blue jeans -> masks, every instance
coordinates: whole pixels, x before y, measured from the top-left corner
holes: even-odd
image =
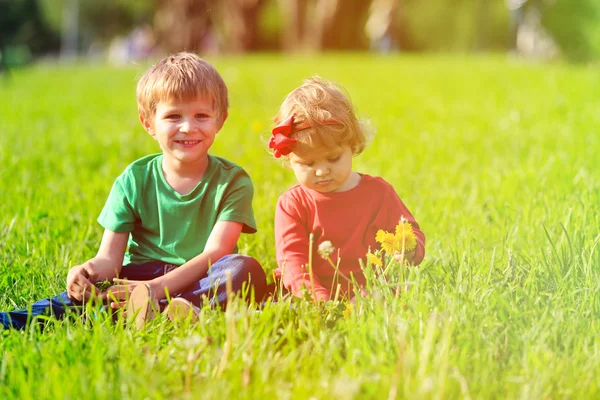
[[[245,283],[254,293],[253,298],[259,301],[266,295],[266,275],[258,261],[251,257],[237,254],[225,256],[212,265],[206,276],[199,281],[191,285],[180,293],[170,295],[173,297],[182,297],[196,305],[201,305],[204,297],[208,298],[211,304],[215,306],[225,307],[227,302],[226,284],[227,280],[227,272],[231,271],[232,287],[233,292],[241,292]],[[75,309],[83,304],[69,298],[65,291],[52,298],[44,299],[33,304],[30,309],[26,308],[13,311],[0,313],[0,324],[5,329],[11,328],[22,329],[26,327],[28,322],[38,316],[52,316],[58,319],[63,318],[68,309]],[[150,280],[166,274],[177,267],[163,262],[156,262],[138,265],[129,264],[122,268],[120,277],[132,280]],[[165,299],[159,302],[162,309],[169,302]]]

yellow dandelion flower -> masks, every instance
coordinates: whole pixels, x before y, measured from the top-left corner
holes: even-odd
[[[382,249],[387,252],[392,252],[394,248],[395,240],[395,236],[391,233],[380,229],[380,230],[377,231],[376,236],[376,241],[381,244]]]
[[[394,234],[393,233],[385,232],[385,234],[382,239],[380,243],[381,243],[381,248],[387,253],[392,253],[394,250],[396,246],[396,238]]]
[[[345,320],[350,319],[352,313],[354,308],[352,303],[348,303],[346,306],[346,307],[343,312],[344,318]]]
[[[385,239],[386,234],[388,234],[389,233],[381,229],[379,229],[376,234],[376,241],[379,243],[383,243],[383,242]]]
[[[409,252],[415,249],[416,245],[416,236],[410,223],[404,220],[404,221],[399,222],[395,229],[395,250],[401,251],[403,247],[405,252]],[[404,247],[403,246],[404,241]]]
[[[374,254],[370,253],[367,254],[367,259],[369,263],[377,266],[380,267],[382,266],[382,261],[379,257]]]

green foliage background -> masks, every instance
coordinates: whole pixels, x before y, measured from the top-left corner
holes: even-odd
[[[403,50],[423,52],[431,51],[445,52],[502,51],[512,47],[509,31],[509,12],[504,1],[470,0],[402,0],[400,13],[406,35],[401,46]],[[593,0],[529,0],[524,7],[537,9],[541,15],[542,24],[559,46],[564,57],[569,60],[582,61],[597,59],[600,54],[600,2]],[[18,24],[17,32],[0,32],[8,43],[17,44],[27,43],[36,53],[57,50],[62,14],[66,0],[0,0],[0,13],[10,17],[10,21],[6,21],[0,26],[4,28]],[[80,12],[81,48],[85,49],[95,40],[107,42],[116,35],[126,34],[138,23],[152,23],[156,0],[80,0]],[[259,23],[262,34],[261,42],[264,48],[272,50],[281,46],[277,39],[281,36],[281,19],[277,0],[266,0]],[[363,33],[362,39],[355,43],[356,49],[366,49],[369,41]],[[32,28],[33,20],[43,21],[46,25]],[[363,26],[349,27],[344,25],[343,29],[364,30]],[[219,32],[219,26],[228,22],[222,21],[216,24]]]
[[[600,3],[593,0],[555,0],[543,3],[541,7],[542,15],[542,24],[547,28],[558,45],[563,51],[568,58],[578,61],[596,58],[600,55]]]

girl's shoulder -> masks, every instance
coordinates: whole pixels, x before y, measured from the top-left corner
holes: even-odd
[[[278,202],[293,200],[297,200],[306,197],[306,193],[302,186],[299,184],[295,184],[284,192],[279,196]]]
[[[360,189],[364,191],[385,191],[394,190],[393,186],[383,178],[377,176],[373,176],[366,174],[361,174],[361,180],[359,184]]]

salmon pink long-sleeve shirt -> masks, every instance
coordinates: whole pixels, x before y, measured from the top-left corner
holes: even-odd
[[[340,257],[339,271],[349,277],[351,272],[359,284],[364,284],[364,277],[358,259],[364,259],[369,249],[378,249],[379,245],[375,240],[376,232],[380,229],[392,232],[403,216],[412,226],[417,239],[417,244],[413,261],[414,266],[422,262],[425,252],[425,237],[416,221],[390,184],[381,178],[362,174],[358,186],[343,192],[321,193],[297,184],[280,196],[277,203],[275,218],[275,231],[277,262],[276,276],[282,278],[284,286],[296,296],[301,296],[302,288],[306,287],[317,300],[328,300],[332,291],[335,270],[328,261],[320,257],[317,251],[319,244],[329,240],[336,249],[330,258],[335,265],[338,261],[338,253]],[[312,265],[313,273],[312,282],[308,271],[309,243],[309,234],[314,233],[313,244]],[[343,278],[338,278],[337,282],[341,283],[343,292],[347,292],[348,286]]]

